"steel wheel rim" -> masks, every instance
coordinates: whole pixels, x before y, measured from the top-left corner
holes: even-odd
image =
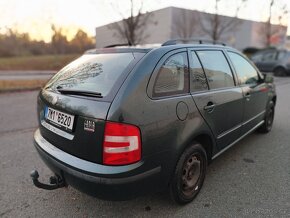
[[[270,109],[268,116],[267,122],[267,126],[269,130],[272,126],[274,116],[273,109]]]
[[[193,154],[187,159],[183,166],[182,173],[182,191],[184,195],[190,197],[198,188],[197,184],[199,180],[201,173],[201,161],[199,157],[195,154]]]

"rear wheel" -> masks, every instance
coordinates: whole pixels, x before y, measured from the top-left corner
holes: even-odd
[[[271,131],[274,119],[274,111],[275,113],[274,102],[272,101],[268,104],[270,105],[266,112],[266,113],[264,120],[264,124],[257,130],[262,133],[267,133]]]
[[[273,70],[274,76],[286,76],[287,74],[286,69],[282,67],[278,67]]]
[[[176,167],[175,172],[170,185],[171,196],[177,203],[181,204],[185,204],[191,202],[196,196],[199,192],[203,184],[205,176],[207,163],[207,157],[206,152],[202,145],[198,143],[194,143],[193,145],[186,149],[182,155],[179,160]]]

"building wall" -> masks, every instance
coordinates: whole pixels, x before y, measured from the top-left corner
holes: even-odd
[[[286,39],[285,45],[286,49],[290,50],[290,36],[287,36]]]
[[[210,17],[211,19],[215,15],[206,13],[184,9],[178,8],[173,8],[172,15],[172,19],[171,38],[193,38],[200,39],[211,40],[211,38],[208,34],[204,33],[201,22],[203,22],[203,26],[207,27],[211,25],[209,21]],[[242,49],[248,46],[251,42],[251,27],[252,21],[238,19],[230,30],[223,33],[218,41],[220,41],[239,49]],[[230,23],[232,19],[231,17],[223,16],[219,16],[220,21],[224,24]]]
[[[146,33],[148,34],[148,38],[145,39],[145,44],[162,43],[170,39],[171,20],[172,12],[172,8],[170,7],[171,8],[167,8],[151,12],[152,16],[152,20],[156,23],[150,24],[148,25],[145,32]]]
[[[232,34],[228,39],[228,44],[240,50],[241,50],[247,47],[251,44],[251,21],[238,19],[240,20],[235,30]]]
[[[143,41],[143,44],[162,43],[170,39],[185,38],[208,39],[212,39],[209,35],[204,33],[201,24],[202,21],[205,26],[211,26],[208,18],[215,15],[193,10],[170,7],[151,12],[150,13],[152,22],[147,25],[144,34],[149,36]],[[260,30],[266,23],[252,21],[248,20],[238,19],[236,26],[229,31],[224,32],[219,40],[231,46],[241,50],[247,47],[255,47],[262,48],[265,44]],[[127,43],[114,36],[114,30],[108,28],[108,25],[96,28],[96,47],[98,48],[112,44]],[[272,28],[278,31],[282,38],[286,38],[287,27],[276,25],[272,25]],[[220,21],[227,24],[234,18],[225,16],[219,16]]]
[[[170,39],[171,21],[171,17],[172,9],[171,7],[151,12],[150,18],[150,22],[147,25],[143,36],[147,36],[143,41],[142,43],[145,44],[162,43]],[[98,27],[96,29],[96,47],[99,48],[105,47],[105,46],[114,44],[127,43],[127,41],[121,39],[116,36],[116,34],[115,30],[110,29],[108,24],[104,26]],[[121,20],[117,23],[121,24]]]
[[[172,12],[171,21],[170,37],[171,39],[184,38],[192,38],[199,37],[201,36],[201,32],[199,22],[200,17],[199,16],[200,12],[187,9],[176,8],[172,8],[171,14]]]
[[[251,36],[251,46],[253,46],[259,48],[264,48],[266,45],[266,40],[267,42],[266,35],[266,26],[269,24],[262,22],[257,22],[251,21],[252,25]],[[272,32],[274,33],[271,38],[270,40],[272,45],[277,47],[281,47],[285,46],[286,40],[287,27],[279,25],[271,25]]]

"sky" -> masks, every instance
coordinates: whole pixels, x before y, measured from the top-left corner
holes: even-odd
[[[85,30],[89,35],[94,36],[95,28],[121,19],[129,15],[130,7],[129,0],[0,0],[0,33],[5,32],[7,28],[12,28],[16,29],[20,32],[28,32],[33,39],[42,39],[49,42],[51,35],[51,25],[54,24],[59,27],[63,27],[69,38],[73,36],[78,28]],[[203,11],[211,13],[214,11],[215,0],[143,0],[143,12],[151,11],[171,6],[191,9]],[[267,21],[269,12],[269,2],[272,0],[247,0],[239,13],[238,17],[251,20],[260,21]],[[231,16],[235,14],[236,5],[243,0],[219,0],[219,14]],[[287,4],[287,9],[290,10],[290,0],[275,0],[272,12],[273,16],[272,23],[280,23],[278,18],[281,14],[279,9]],[[284,25],[290,25],[290,11],[288,14],[283,16],[280,22]],[[135,0],[136,10],[140,7],[141,0]],[[287,32],[290,36],[290,27]]]

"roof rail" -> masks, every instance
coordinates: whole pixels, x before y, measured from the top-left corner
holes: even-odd
[[[217,44],[221,45],[226,46],[226,44],[222,42],[212,40],[202,39],[186,38],[181,38],[179,39],[175,39],[169,40],[163,43],[162,46],[175,45],[181,43],[181,44],[185,44],[197,42],[199,44]]]
[[[122,44],[114,44],[105,46],[104,48],[111,48],[121,46],[132,46],[132,44],[130,43],[124,43]]]

